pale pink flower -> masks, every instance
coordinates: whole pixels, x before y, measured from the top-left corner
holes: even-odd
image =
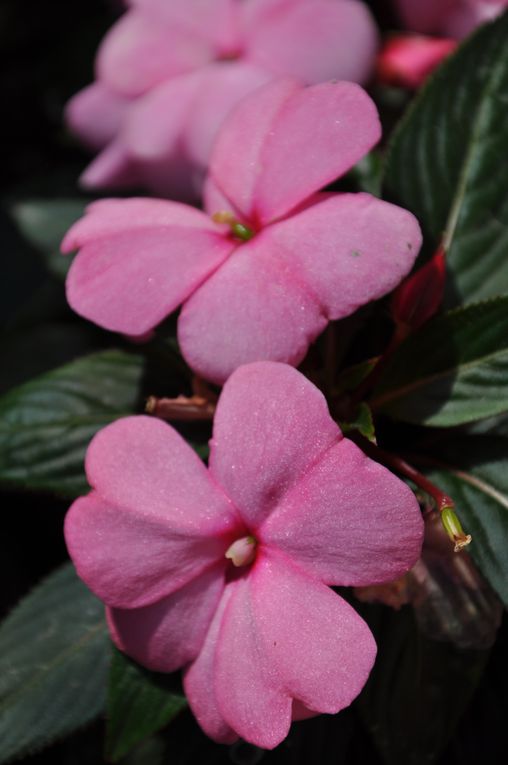
[[[239,368],[224,386],[216,412],[208,469],[174,429],[162,421],[142,416],[121,419],[99,432],[90,444],[85,465],[92,492],[73,503],[65,520],[66,542],[80,577],[106,603],[111,636],[120,649],[150,669],[169,673],[184,665],[184,689],[200,726],[216,741],[230,742],[239,736],[262,747],[273,748],[286,737],[292,720],[320,713],[336,713],[350,703],[362,689],[375,659],[375,642],[365,622],[328,585],[365,586],[392,580],[406,572],[419,557],[423,524],[416,499],[408,487],[343,436],[329,414],[323,395],[294,368],[272,362],[260,362]]]
[[[479,25],[494,18],[503,12],[508,6],[508,0],[393,0],[403,24],[409,30],[424,34],[432,34],[461,39],[470,33]]]
[[[82,181],[86,187],[115,187],[141,185],[160,195],[181,198],[196,198],[199,194],[214,137],[225,116],[243,96],[275,76],[288,75],[311,84],[335,78],[365,83],[372,69],[378,40],[376,28],[368,7],[358,0],[132,0],[130,9],[111,29],[99,49],[96,65],[96,82],[75,96],[67,107],[67,120],[70,127],[88,146],[101,152],[84,173]]]
[[[359,86],[351,83],[330,83],[304,88],[292,80],[277,80],[260,89],[242,102],[224,124],[214,150],[206,197],[206,212],[230,219],[230,225],[218,224],[202,211],[174,202],[147,199],[105,200],[91,204],[87,215],[73,226],[63,242],[63,251],[80,250],[69,272],[66,294],[75,311],[108,329],[132,336],[143,336],[183,303],[178,322],[178,340],[188,364],[204,378],[220,383],[240,364],[265,359],[297,364],[329,320],[347,316],[363,304],[390,292],[411,269],[422,240],[417,220],[409,212],[367,194],[315,194],[321,188],[349,169],[377,142],[381,131],[374,103]]]

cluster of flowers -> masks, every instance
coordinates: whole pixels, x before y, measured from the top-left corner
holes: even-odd
[[[150,187],[190,195],[207,166],[203,210],[163,198],[108,199],[94,203],[66,235],[63,250],[79,250],[68,275],[67,295],[76,312],[110,330],[142,339],[179,306],[178,337],[183,356],[197,374],[224,387],[216,409],[208,470],[170,424],[143,415],[119,420],[94,436],[85,464],[92,492],[74,502],[66,518],[66,541],[80,576],[106,604],[111,635],[118,648],[153,670],[169,672],[183,666],[186,695],[201,726],[214,740],[228,742],[239,736],[262,747],[273,748],[286,736],[292,720],[341,710],[360,692],[375,658],[375,642],[365,622],[327,585],[369,585],[395,579],[417,561],[423,536],[419,505],[406,485],[347,440],[330,416],[323,394],[294,368],[329,321],[349,315],[361,305],[391,292],[412,267],[422,241],[418,223],[409,212],[367,194],[330,193],[321,189],[355,165],[380,139],[380,126],[374,102],[354,80],[365,81],[372,68],[378,36],[367,8],[356,0],[135,0],[105,40],[98,56],[98,81],[69,104],[69,120],[101,153],[84,176],[89,183],[144,182]]]

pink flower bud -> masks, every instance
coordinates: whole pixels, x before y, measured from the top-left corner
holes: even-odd
[[[392,298],[391,312],[394,322],[402,329],[413,331],[417,329],[430,319],[440,307],[443,299],[446,271],[444,248],[440,246],[436,252],[428,262],[398,286]]]
[[[457,45],[455,40],[443,38],[435,38],[416,35],[399,35],[393,37],[386,42],[377,59],[377,74],[379,81],[384,84],[401,86],[412,89],[417,89],[443,60],[454,51]]]

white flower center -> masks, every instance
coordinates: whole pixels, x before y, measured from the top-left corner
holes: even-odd
[[[256,552],[257,543],[254,537],[250,536],[245,536],[235,541],[228,549],[225,554],[226,558],[231,560],[234,566],[239,567],[248,565],[253,562]]]

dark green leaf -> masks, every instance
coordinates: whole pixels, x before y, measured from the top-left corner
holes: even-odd
[[[59,277],[65,277],[72,260],[69,256],[63,256],[60,252],[60,244],[65,234],[72,224],[83,215],[86,201],[82,199],[30,199],[12,203],[10,212],[23,236],[42,254],[49,269]]]
[[[186,705],[186,699],[172,689],[167,675],[151,672],[141,667],[115,649],[111,666],[108,700],[106,751],[107,758],[115,762],[129,752],[135,745],[169,723]]]
[[[434,762],[443,751],[471,697],[480,677],[488,655],[486,651],[459,650],[450,643],[434,641],[423,637],[417,630],[411,609],[406,608],[398,613],[384,606],[371,606],[363,613],[374,632],[378,646],[378,656],[368,682],[357,703],[361,714],[372,734],[381,754],[389,765],[422,765]]]
[[[508,245],[508,196],[505,191],[508,172],[508,57],[505,52],[508,35],[508,14],[482,28],[442,66],[421,93],[401,124],[392,141],[383,186],[388,197],[413,211],[422,224],[428,253],[435,250],[443,235],[448,257],[449,280],[446,297],[447,307],[490,297],[508,292],[508,270],[505,265]]]
[[[371,441],[375,441],[375,428],[371,410],[369,406],[363,401],[357,408],[356,414],[355,418],[346,422],[340,421],[340,427],[345,434],[349,431],[355,430]]]
[[[372,407],[393,417],[407,422],[446,427],[489,417],[508,411],[508,297],[503,297],[457,309],[435,319],[403,343],[388,366],[373,397]]]
[[[145,369],[143,356],[114,350],[92,354],[48,373],[12,390],[0,399],[0,482],[33,489],[54,491],[65,496],[75,496],[87,490],[83,461],[87,445],[97,430],[121,416],[133,413],[139,405],[140,385]]]
[[[0,627],[0,763],[21,756],[40,748],[88,723],[104,709],[105,691],[110,653],[110,643],[105,622],[103,606],[78,579],[71,564],[67,564],[50,576],[29,595],[25,598]]]
[[[432,481],[453,498],[464,529],[474,538],[468,550],[485,576],[508,607],[508,437],[496,436],[472,436],[465,439],[455,440],[448,444],[443,461],[447,460],[442,468],[434,470],[431,475]]]

